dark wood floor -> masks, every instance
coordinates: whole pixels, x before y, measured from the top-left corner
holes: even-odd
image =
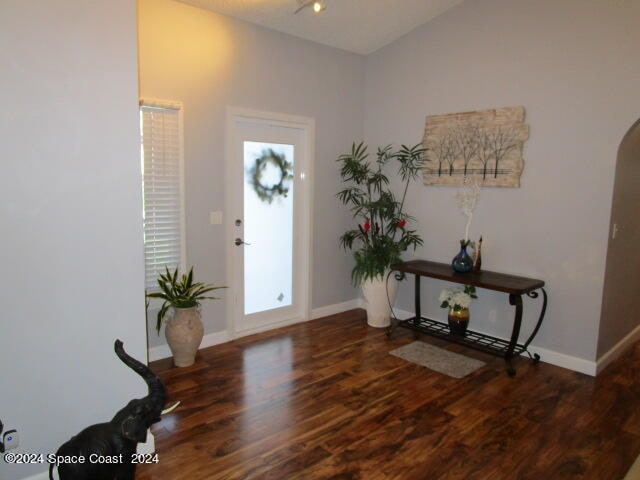
[[[137,480],[220,479],[430,479],[518,479],[545,480],[570,479],[621,480],[640,450],[640,343],[595,379],[543,363],[533,367],[523,358],[517,360],[518,375],[512,379],[505,374],[503,360],[423,337],[427,341],[489,362],[486,366],[462,379],[454,379],[389,355],[389,351],[414,340],[413,333],[399,328],[389,340],[381,330],[366,327],[364,310],[356,310],[246,338],[202,350],[194,367],[173,368],[169,359],[151,364],[167,385],[171,402],[181,400],[181,406],[153,427],[160,463],[138,467]]]

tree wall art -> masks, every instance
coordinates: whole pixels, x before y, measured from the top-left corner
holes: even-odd
[[[524,122],[524,107],[508,107],[504,108],[438,115],[427,116],[423,144],[427,149],[426,160],[423,167],[424,185],[463,185],[465,178],[470,177],[478,178],[482,186],[510,187],[520,187],[520,179],[524,166],[523,152],[524,142],[529,138],[529,127]]]

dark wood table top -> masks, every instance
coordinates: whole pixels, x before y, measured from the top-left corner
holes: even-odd
[[[402,272],[449,281],[456,283],[475,286],[481,288],[504,292],[510,294],[520,295],[528,293],[543,287],[546,283],[541,280],[495,272],[481,270],[480,272],[473,272],[463,273],[455,272],[450,264],[436,262],[424,260],[413,260],[390,266],[392,270]]]

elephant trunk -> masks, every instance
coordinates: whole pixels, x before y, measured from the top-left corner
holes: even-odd
[[[166,401],[166,390],[160,379],[144,364],[127,354],[124,350],[122,341],[116,340],[114,344],[114,349],[116,354],[121,360],[125,364],[141,376],[147,384],[148,388],[148,395],[145,399],[149,400],[150,404],[157,410],[159,415]]]

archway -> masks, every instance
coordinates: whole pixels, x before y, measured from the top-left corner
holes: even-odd
[[[640,118],[629,130],[624,137],[618,150],[612,206],[603,296],[597,352],[599,370],[608,364],[623,348],[611,350],[621,342],[622,348],[640,336],[640,316],[634,310],[634,300],[640,291],[640,128]]]

